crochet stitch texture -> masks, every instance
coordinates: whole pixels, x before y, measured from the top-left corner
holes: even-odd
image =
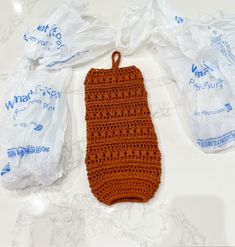
[[[99,201],[109,205],[114,203],[126,201],[131,202],[145,202],[152,198],[160,183],[161,171],[161,155],[157,143],[157,139],[147,103],[147,93],[144,86],[144,80],[141,71],[135,66],[124,67],[118,68],[121,58],[121,54],[117,51],[112,54],[112,60],[113,64],[112,69],[91,69],[88,73],[85,80],[85,96],[86,110],[87,132],[87,142],[86,165],[89,182],[92,192]],[[115,61],[116,54],[119,58]]]

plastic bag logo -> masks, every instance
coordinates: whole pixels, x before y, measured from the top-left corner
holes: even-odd
[[[194,64],[192,66],[192,73],[196,75],[195,76],[199,78],[205,76],[210,72],[211,72],[215,71],[209,66],[205,63],[203,63],[203,67],[204,66],[202,70],[201,68],[201,70],[197,68],[199,67]]]
[[[43,97],[48,96],[51,98],[58,99],[61,97],[61,93],[52,89],[53,88],[42,87],[41,85],[37,85],[35,91],[34,91],[31,89],[27,94],[23,95],[21,95],[13,96],[12,100],[7,101],[5,104],[5,106],[8,112],[11,108],[12,110],[15,106],[15,104],[22,103],[26,103],[31,101],[33,95],[37,95],[41,94]]]
[[[179,24],[185,21],[184,20],[183,18],[179,16],[175,16],[175,21]]]
[[[227,112],[229,112],[233,110],[232,106],[228,103],[226,104],[225,105]]]
[[[41,124],[37,124],[35,128],[33,129],[36,131],[41,131],[43,129],[43,125]]]
[[[49,147],[41,146],[31,146],[29,145],[25,147],[12,148],[8,149],[7,153],[8,157],[9,158],[13,158],[18,156],[18,157],[22,158],[27,155],[32,154],[38,154],[44,152],[48,153],[50,149]]]
[[[192,64],[191,71],[197,78],[195,79],[193,78],[192,77],[189,81],[189,85],[194,87],[196,90],[197,91],[206,90],[210,90],[219,88],[219,89],[223,88],[224,84],[224,80],[221,78],[215,78],[212,76],[210,76],[210,81],[208,80],[203,81],[205,82],[200,83],[196,80],[198,78],[199,79],[208,75],[209,73],[214,71],[216,67],[214,68],[211,66],[204,62],[202,62],[202,66],[200,69],[198,65]]]
[[[7,110],[12,109],[13,109],[15,104],[18,103],[23,103],[28,102],[31,98],[32,94],[33,96],[33,92],[31,89],[28,93],[28,94],[20,96],[14,96],[12,100],[9,100],[9,101],[5,103],[5,106]]]
[[[65,46],[64,42],[63,41],[61,32],[59,27],[55,24],[51,26],[48,24],[46,25],[41,25],[37,26],[36,30],[41,33],[45,33],[46,37],[44,41],[43,39],[37,37],[30,34],[24,34],[24,38],[26,42],[30,41],[36,44],[37,45],[45,46],[50,46],[55,45],[56,49],[60,49]],[[53,44],[51,39],[55,39],[55,44]],[[51,49],[48,47],[49,51]],[[47,39],[50,38],[49,40]]]

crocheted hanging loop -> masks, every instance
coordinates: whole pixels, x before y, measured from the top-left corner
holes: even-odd
[[[114,51],[112,55],[112,68],[115,69],[113,68],[118,68],[120,63],[121,57],[121,53],[118,51]],[[118,56],[117,60],[115,60],[115,56],[117,55]]]

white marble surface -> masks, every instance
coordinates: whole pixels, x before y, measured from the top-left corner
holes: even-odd
[[[73,137],[71,141],[67,138],[62,160],[67,164],[69,172],[66,178],[49,188],[40,187],[27,189],[19,192],[9,192],[0,187],[0,247],[103,247],[114,246],[132,247],[179,246],[235,246],[235,197],[233,191],[235,184],[235,151],[216,154],[204,154],[195,147],[187,137],[177,116],[176,110],[169,97],[167,91],[168,85],[163,84],[157,61],[153,56],[151,50],[140,50],[133,55],[122,60],[122,66],[136,64],[142,71],[144,76],[150,104],[162,154],[162,166],[163,170],[161,186],[153,200],[146,204],[132,204],[124,203],[108,207],[102,205],[95,200],[90,192],[87,180],[84,160],[85,154],[85,115],[83,84],[84,78],[90,67],[109,67],[111,63],[110,55],[106,55],[96,61],[75,69],[74,77],[69,88],[66,93],[72,113],[72,123],[69,127]],[[17,60],[23,53],[23,31],[44,17],[57,4],[59,0],[0,0],[1,5],[0,26],[0,86],[4,88],[5,76],[14,66]],[[197,16],[198,11],[210,14],[221,9],[235,13],[235,2],[230,0],[205,1],[167,0],[184,15],[191,16]],[[92,10],[101,15],[106,16],[111,24],[115,27],[120,26],[121,12],[124,1],[104,0],[90,0]],[[143,4],[145,0],[130,0],[128,4]]]

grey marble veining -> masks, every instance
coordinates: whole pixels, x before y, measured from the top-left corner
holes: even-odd
[[[33,7],[38,1],[39,0],[22,0],[19,2],[15,1],[13,4],[16,10],[13,15],[11,12],[8,17],[3,24],[0,24],[0,44],[3,44],[9,40],[14,32],[17,28],[24,20],[29,14],[30,11]]]
[[[117,205],[110,207],[102,205],[95,200],[91,195],[85,195],[73,193],[67,194],[63,194],[56,192],[45,192],[41,191],[33,194],[25,199],[20,210],[16,223],[15,232],[15,237],[12,243],[12,247],[33,247],[80,247],[95,246],[90,244],[101,236],[103,240],[107,236],[115,238],[123,238],[131,241],[134,246],[144,247],[169,246],[206,246],[206,237],[180,212],[170,208],[165,204],[156,199],[147,204],[130,204],[126,203]],[[99,244],[102,246],[102,240]]]

